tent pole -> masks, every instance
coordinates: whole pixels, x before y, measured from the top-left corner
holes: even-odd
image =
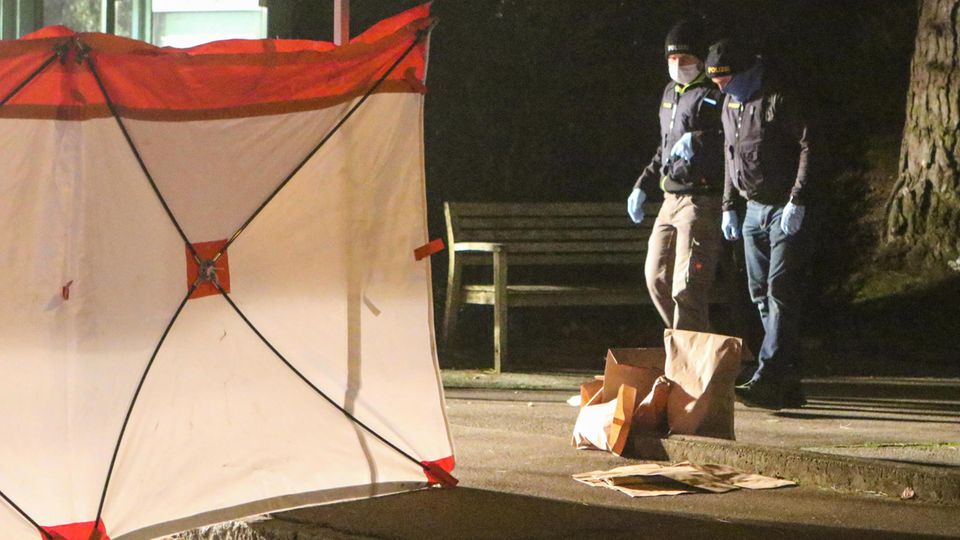
[[[226,292],[219,283],[213,282],[215,287],[230,306],[249,328],[276,357],[303,382],[310,387],[313,391],[354,423],[408,460],[427,471],[428,466],[405,451],[374,430],[320,389],[284,356],[273,345],[246,316]]]
[[[67,51],[65,47],[57,46],[53,54],[23,81],[19,84],[0,100],[0,106],[5,105],[8,101],[28,84],[57,59]],[[29,515],[9,498],[9,497],[0,490],[0,498],[38,530],[43,537],[48,540],[52,540],[52,535],[44,529]]]
[[[334,0],[334,42],[338,47],[349,43],[350,39],[350,0]]]
[[[101,521],[106,497],[121,445],[134,408],[138,400],[146,379],[170,331],[190,298],[199,286],[201,282],[199,277],[191,286],[164,330],[153,352],[142,373],[124,418],[112,455],[102,490],[95,521],[95,526]]]
[[[19,84],[0,100],[0,106],[4,105],[51,64],[65,53],[66,49],[63,47],[58,46],[54,53],[51,56],[23,81]]]
[[[433,24],[430,27],[417,31],[416,38],[409,46],[374,84],[347,112],[306,156],[280,183],[261,205],[253,213],[233,234],[222,248],[210,260],[215,263],[249,225],[307,163],[345,123],[356,111],[380,86],[402,62],[416,46],[426,38]]]
[[[76,44],[79,55],[86,61],[92,75],[104,98],[106,104],[118,126],[136,160],[167,215],[193,257],[199,265],[202,260],[194,246],[190,241],[160,191],[155,181],[126,127],[99,74],[91,54],[91,49],[78,40]]]
[[[49,540],[52,540],[52,535],[48,532],[2,492],[0,492],[0,497],[11,507],[34,526],[43,537]]]

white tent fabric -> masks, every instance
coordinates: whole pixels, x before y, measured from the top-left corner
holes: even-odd
[[[427,242],[422,133],[423,93],[375,92],[257,214],[279,184],[362,97],[293,112],[171,121],[127,118],[122,121],[176,221],[192,244],[226,240],[256,214],[226,251],[230,301],[218,293],[187,300],[189,252],[114,119],[0,118],[0,332],[0,493],[0,532],[9,540],[45,538],[28,519],[66,538],[87,539],[99,514],[108,538],[149,538],[243,515],[423,487],[429,481],[420,462],[453,461],[434,346],[429,260],[415,260],[413,250]],[[390,447],[322,397],[290,367],[395,448]],[[111,460],[127,411],[149,366],[111,469]]]

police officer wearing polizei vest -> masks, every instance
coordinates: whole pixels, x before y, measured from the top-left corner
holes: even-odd
[[[737,240],[741,233],[736,206],[738,196],[746,200],[746,212],[742,229],[749,293],[759,311],[765,334],[758,357],[759,368],[747,383],[736,388],[737,397],[746,404],[770,408],[795,407],[804,404],[799,384],[799,273],[804,249],[802,244],[806,204],[809,193],[807,182],[811,149],[810,134],[803,110],[765,70],[763,61],[730,39],[711,45],[706,63],[707,73],[726,95],[722,109],[725,163],[725,183],[721,229],[726,240]]]
[[[659,110],[661,134],[660,144],[650,163],[641,174],[628,200],[628,214],[635,223],[640,223],[644,216],[642,206],[648,197],[663,193],[664,200],[651,233],[645,265],[645,279],[652,300],[668,328],[709,332],[708,299],[722,242],[716,223],[720,216],[723,174],[722,141],[720,114],[722,95],[706,76],[703,67],[706,45],[701,38],[703,34],[695,24],[681,21],[671,29],[666,38],[665,49],[671,81],[665,88]]]

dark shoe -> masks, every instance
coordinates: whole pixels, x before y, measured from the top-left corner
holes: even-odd
[[[806,404],[806,400],[801,385],[800,381],[792,381],[783,385],[782,398],[782,404],[783,408],[793,408],[791,409],[801,408]]]
[[[735,386],[735,398],[746,406],[775,410],[783,409],[783,388],[781,385],[759,380],[754,380],[742,385]]]

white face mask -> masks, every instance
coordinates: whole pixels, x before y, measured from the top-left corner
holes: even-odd
[[[670,61],[668,63],[668,69],[671,79],[682,85],[687,85],[694,81],[703,71],[702,63],[691,64],[683,66],[680,66],[678,62]]]

